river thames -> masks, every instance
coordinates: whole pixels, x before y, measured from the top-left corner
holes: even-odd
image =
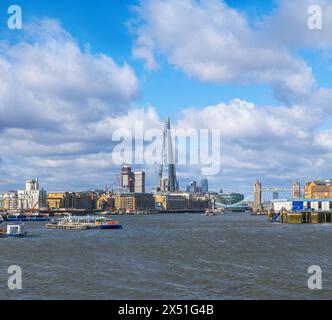
[[[25,223],[30,236],[22,239],[0,239],[1,248],[0,271],[0,299],[114,299],[118,300],[137,299],[322,299],[332,299],[332,256],[331,251],[332,225],[283,225],[269,223],[266,217],[257,217],[239,214],[210,217],[196,215],[170,215],[128,216],[118,217],[125,229],[110,231],[68,231],[46,230],[43,223]],[[19,265],[23,270],[23,290],[13,291],[7,288],[8,275],[7,270],[10,265]],[[310,276],[307,272],[310,265],[319,265],[323,271],[323,291],[309,291],[307,283]]]

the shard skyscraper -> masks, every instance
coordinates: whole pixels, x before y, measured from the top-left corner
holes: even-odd
[[[168,119],[165,124],[163,139],[162,158],[160,167],[158,183],[158,187],[160,191],[165,192],[175,192],[179,190],[176,174],[176,168],[174,156],[173,145],[172,140],[170,119]]]

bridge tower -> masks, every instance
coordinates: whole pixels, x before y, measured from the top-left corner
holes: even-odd
[[[262,211],[262,185],[260,181],[258,179],[254,187],[254,206],[253,208],[254,212],[258,212]]]

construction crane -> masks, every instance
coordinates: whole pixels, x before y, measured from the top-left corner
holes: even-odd
[[[114,188],[116,187],[120,187],[121,185],[121,178],[120,176],[116,176],[113,182],[113,184],[109,184],[105,185],[104,189],[105,193],[109,193],[110,189],[110,187]]]

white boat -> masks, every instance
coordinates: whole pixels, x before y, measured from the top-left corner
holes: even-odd
[[[218,213],[214,210],[208,210],[205,212],[205,216],[216,216]]]
[[[225,209],[223,208],[218,208],[216,209],[210,209],[206,210],[205,215],[206,216],[216,216],[222,214],[226,213],[225,212]]]
[[[22,223],[19,223],[15,224],[8,224],[0,228],[0,237],[23,237],[27,235],[27,233],[24,228],[24,224]]]
[[[91,216],[84,217],[80,217],[70,216],[68,217],[57,220],[52,221],[44,226],[48,229],[52,229],[75,230],[99,229],[123,229],[122,225],[117,221],[103,217],[89,217]]]

